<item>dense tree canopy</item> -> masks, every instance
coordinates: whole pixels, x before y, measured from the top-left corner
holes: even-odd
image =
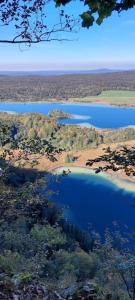
[[[64,32],[68,33],[74,30],[76,30],[76,26],[81,22],[82,26],[88,28],[96,22],[99,26],[103,21],[103,20],[111,15],[113,11],[119,13],[135,6],[135,0],[80,0],[84,6],[84,13],[80,12],[77,18],[71,15],[66,14],[63,9],[66,5],[73,2],[73,0],[0,0],[0,25],[5,26],[11,26],[14,36],[8,39],[1,39],[0,42],[9,43],[38,43],[42,41],[62,40],[60,33]],[[53,20],[52,16],[48,13],[48,6],[54,4],[59,15],[59,21],[54,24],[50,25],[50,20]],[[73,5],[78,5],[76,0]]]

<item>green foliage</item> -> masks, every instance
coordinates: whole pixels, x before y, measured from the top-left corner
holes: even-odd
[[[0,122],[0,146],[3,146],[7,144],[13,144],[15,134],[17,131],[17,124],[15,128],[13,121],[12,123],[12,121],[8,121],[2,120]]]
[[[30,294],[32,299],[43,299],[47,293],[48,299],[56,300],[56,293],[63,299],[80,299],[77,297],[84,297],[84,288],[86,297],[92,297],[96,300],[100,299],[105,300],[112,299],[127,300],[134,299],[135,283],[135,259],[133,251],[128,251],[123,247],[117,248],[118,240],[113,243],[112,238],[109,234],[106,234],[106,239],[103,245],[90,233],[83,232],[75,226],[66,222],[63,218],[62,211],[51,202],[48,198],[48,177],[41,178],[44,174],[32,171],[14,168],[1,159],[1,165],[4,171],[4,175],[0,177],[0,246],[0,288],[3,292],[2,299],[13,299],[13,294],[20,295],[22,299],[30,300]],[[32,151],[38,151],[49,147],[47,142],[51,133],[52,139],[51,146],[53,150],[58,142],[57,147],[63,147],[77,149],[94,146],[101,142],[101,137],[95,129],[85,129],[73,126],[59,126],[49,118],[36,114],[30,114],[25,116],[20,116],[15,118],[10,116],[10,123],[17,126],[16,140],[19,148],[23,145]],[[134,137],[134,129],[129,128],[118,131],[110,131],[104,134],[102,138],[107,141],[127,140]],[[4,120],[4,131],[2,128],[2,135],[10,136],[12,130],[12,126],[7,128]],[[68,163],[74,159],[71,154],[65,157]],[[129,150],[130,161],[134,160],[134,152]],[[119,155],[113,151],[114,158],[119,160]],[[39,132],[43,124],[45,131]],[[35,138],[31,137],[34,131]]]
[[[94,278],[95,275],[98,267],[98,255],[97,257],[95,253],[90,253],[88,254],[83,251],[79,251],[77,252],[72,254],[71,260],[71,264],[74,266],[74,270],[76,275],[78,279],[78,280],[82,281],[88,278],[90,279]]]
[[[29,136],[30,140],[33,139],[35,139],[37,137],[36,130],[34,128],[30,128],[29,132]]]
[[[87,12],[85,12],[81,15],[82,21],[82,27],[84,27],[88,28],[93,25],[94,21],[94,18],[88,10]]]
[[[19,284],[19,282],[23,284],[27,284],[27,283],[31,282],[32,278],[32,274],[28,272],[22,272],[24,273],[20,273],[14,276],[14,281],[18,282]]]
[[[4,177],[0,178],[0,185],[1,189],[0,198],[0,211],[1,215],[0,232],[0,238],[1,242],[0,247],[0,271],[4,294],[3,299],[8,291],[23,295],[24,290],[36,282],[36,286],[43,284],[52,294],[55,290],[61,294],[64,292],[64,289],[77,286],[77,282],[85,279],[89,276],[94,276],[96,267],[96,258],[94,253],[90,255],[80,248],[79,243],[72,235],[72,237],[66,232],[66,228],[62,224],[62,216],[61,211],[50,202],[47,198],[47,191],[42,193],[43,180],[37,180],[38,176],[36,176],[34,183],[26,182],[21,186],[13,187],[9,180],[6,180],[6,184]],[[24,299],[29,299],[29,290],[28,295],[24,295]],[[10,166],[6,176],[10,176]],[[40,186],[41,192],[38,190]],[[42,299],[39,295],[38,299]],[[51,295],[49,299],[53,299]],[[10,299],[9,294],[7,299]],[[36,294],[38,295],[37,289]]]
[[[91,147],[96,146],[100,143],[100,136],[96,130],[92,128],[83,128],[75,126],[70,126],[58,125],[55,119],[51,117],[47,117],[43,115],[38,114],[34,114],[28,114],[23,116],[19,116],[15,119],[11,115],[10,119],[16,128],[17,127],[17,131],[15,135],[12,134],[12,127],[7,130],[5,128],[6,121],[2,119],[1,123],[3,124],[4,131],[2,131],[2,135],[0,137],[0,141],[5,147],[10,141],[10,148],[18,148],[27,151],[35,153],[54,153],[60,150],[77,150]]]
[[[65,163],[71,163],[75,161],[77,159],[71,154],[66,154],[65,159],[64,158]]]
[[[129,98],[135,98],[135,91],[129,90],[105,90],[97,97],[102,97],[100,98],[104,97],[121,98],[121,97],[124,98],[129,102]]]
[[[44,227],[43,227],[36,225],[32,228],[31,235],[34,240],[35,240],[40,243],[44,242],[48,247],[52,247],[57,249],[62,247],[66,242],[66,238],[62,233],[60,229],[61,228],[55,228],[49,225],[48,225]]]
[[[13,299],[13,294],[20,295],[22,299],[30,300],[30,294],[32,299],[43,299],[46,295],[50,300],[57,299],[56,294],[63,299],[80,299],[77,297],[83,297],[85,290],[85,295],[91,297],[95,294],[95,300],[102,299],[100,300],[115,299],[126,300],[133,299],[135,276],[135,260],[134,253],[128,251],[123,246],[123,239],[121,239],[117,230],[116,235],[117,240],[113,240],[112,236],[106,231],[105,243],[101,244],[91,233],[85,233],[76,227],[64,221],[62,213],[48,198],[48,179],[42,180],[41,176],[35,175],[33,182],[27,180],[21,185],[13,186],[8,178],[0,177],[0,212],[1,216],[0,225],[0,287],[3,293],[2,299]],[[10,177],[10,173],[11,165],[5,176]],[[120,240],[120,251],[117,246]],[[14,174],[18,171],[14,168]],[[26,174],[29,171],[25,170]]]
[[[2,273],[2,271],[9,274],[10,275],[18,273],[20,269],[21,269],[25,262],[24,258],[19,253],[13,252],[9,250],[10,251],[5,251],[5,253],[1,254],[0,257],[0,269]]]
[[[65,157],[64,161],[66,162],[64,163],[70,163],[71,162],[70,157],[70,155],[68,153]]]
[[[54,109],[56,110],[52,110],[48,113],[49,117],[57,119],[67,119],[72,117],[73,116],[69,114],[62,111],[63,110]]]
[[[47,42],[53,40],[62,40],[57,37],[57,33],[62,32],[70,33],[77,26],[79,22],[81,17],[82,22],[82,26],[88,28],[96,22],[99,26],[103,21],[104,19],[110,16],[114,12],[120,13],[121,11],[125,11],[135,6],[135,0],[125,0],[121,1],[117,0],[82,0],[84,7],[84,12],[80,15],[78,12],[77,21],[72,14],[68,14],[64,12],[63,7],[60,11],[57,10],[60,15],[60,21],[56,24],[49,24],[48,20],[50,16],[48,12],[48,5],[50,5],[51,1],[36,0],[31,2],[24,0],[21,1],[19,5],[17,0],[12,1],[8,0],[1,0],[0,5],[1,25],[11,26],[13,32],[17,33],[8,39],[1,39],[1,42],[6,43],[16,44],[23,43],[30,45],[29,46],[33,43]],[[74,1],[72,0],[53,0],[56,7],[63,6]],[[36,15],[38,15],[38,19],[34,20]],[[40,89],[40,93],[42,92]]]
[[[100,136],[96,130],[92,128],[83,128],[71,125],[69,126],[65,125],[67,126],[60,126],[59,130],[55,133],[55,136],[54,145],[56,145],[56,141],[59,146],[59,147],[66,150],[77,150],[95,147],[96,146],[99,144],[100,144]]]
[[[84,128],[71,125],[58,125],[55,120],[51,117],[47,117],[43,115],[37,114],[27,114],[29,115],[19,116],[15,119],[14,116],[10,116],[10,120],[6,120],[1,116],[0,142],[1,146],[9,149],[18,148],[33,153],[46,153],[49,157],[49,155],[53,155],[64,150],[68,151],[86,149],[96,147],[103,143],[110,143],[122,141],[127,141],[135,138],[135,128],[129,128],[114,130],[110,130],[102,133],[97,130],[93,128]],[[72,155],[67,155],[64,161],[68,163],[73,161]],[[17,174],[14,178],[14,181],[17,180]]]
[[[85,11],[81,16],[82,20],[82,26],[88,28],[93,25],[94,21],[95,22],[99,25],[101,25],[101,24],[105,18],[109,17],[115,11],[118,13],[122,12],[120,11],[125,11],[135,6],[135,1],[133,0],[129,1],[125,0],[124,1],[114,0],[109,0],[105,1],[99,0],[83,0],[84,4],[84,6],[87,5],[89,9],[90,10]],[[57,6],[64,5],[65,5],[70,2],[72,2],[72,0],[55,0]]]
[[[104,142],[106,143],[119,142],[130,140],[134,140],[135,138],[135,129],[133,128],[126,128],[124,129],[115,130],[108,132],[107,131],[104,135]]]

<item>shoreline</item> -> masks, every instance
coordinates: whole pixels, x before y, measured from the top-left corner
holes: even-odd
[[[20,158],[20,153],[18,149],[13,151],[13,156],[17,158],[19,153],[19,159],[16,159],[13,164],[16,167],[27,169],[34,169],[40,172],[44,172],[51,173],[55,172],[59,169],[62,168],[66,170],[70,169],[78,171],[83,169],[83,172],[90,173],[96,176],[101,176],[107,179],[119,187],[126,191],[135,192],[135,176],[131,175],[127,175],[124,168],[121,168],[116,171],[112,169],[102,170],[99,174],[94,172],[99,168],[103,168],[108,166],[109,162],[102,160],[98,162],[95,161],[92,166],[86,166],[86,162],[90,160],[95,160],[100,157],[104,156],[108,147],[108,144],[103,144],[96,148],[85,149],[76,151],[77,150],[71,151],[63,152],[56,155],[56,161],[54,162],[48,159],[46,155],[40,154],[28,154],[27,159],[23,156],[25,155],[22,149]],[[135,148],[135,140],[131,140],[131,141],[119,143],[113,143],[109,145],[111,147],[111,151],[119,151],[124,145],[129,148]],[[73,162],[65,163],[65,158],[67,154],[76,157],[76,160]],[[12,156],[8,155],[5,158],[7,161],[12,159]],[[135,171],[135,166],[129,165],[129,167]],[[33,167],[33,161],[36,161],[36,163]],[[4,150],[0,149],[1,155]]]
[[[94,170],[86,167],[76,166],[77,167],[71,166],[72,167],[64,166],[59,166],[61,167],[57,167],[51,170],[51,173],[55,175],[61,175],[63,172],[64,171],[68,172],[70,169],[71,173],[78,174],[94,175],[94,176],[103,178],[107,180],[113,184],[117,187],[123,190],[128,192],[135,193],[135,184],[127,180],[121,179],[123,178],[118,178],[116,175],[110,174],[106,172],[103,172],[96,174]]]
[[[77,99],[73,100],[66,100],[68,101],[54,99],[42,100],[36,101],[38,100],[33,101],[29,101],[25,102],[21,101],[13,101],[8,100],[0,101],[0,104],[19,104],[23,105],[36,104],[55,104],[70,105],[72,104],[77,105],[81,105],[90,106],[88,105],[104,106],[118,108],[124,108],[126,109],[131,108],[135,108],[135,103],[119,104],[114,103],[109,103],[102,99],[101,98],[101,102],[98,98],[95,98],[91,99],[91,101],[83,100],[78,98],[78,101]],[[107,99],[109,100],[109,96]],[[111,100],[113,101],[112,98]]]

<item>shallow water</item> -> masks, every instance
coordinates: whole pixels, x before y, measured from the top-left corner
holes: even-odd
[[[87,126],[91,126],[101,128],[118,128],[122,127],[135,126],[135,108],[127,108],[113,107],[105,105],[81,104],[66,104],[50,103],[44,104],[46,103],[30,103],[26,104],[16,103],[0,103],[0,111],[8,111],[19,113],[37,112],[38,113],[48,114],[49,110],[58,109],[62,110],[67,113],[75,115],[74,119],[61,120],[60,123],[69,124],[78,124]]]
[[[110,230],[114,230],[114,223],[118,225],[122,233],[131,233],[135,232],[135,193],[128,192],[123,190],[119,188],[108,180],[104,178],[99,177],[96,175],[92,175],[80,173],[72,173],[66,176],[60,176],[60,183],[56,182],[55,179],[52,181],[51,186],[54,190],[59,192],[53,196],[54,201],[64,208],[65,216],[71,223],[75,224],[84,230],[88,229],[89,224],[92,224],[93,229],[98,232],[103,236],[106,228],[110,228]]]

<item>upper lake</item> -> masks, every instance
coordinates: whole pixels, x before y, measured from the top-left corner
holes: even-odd
[[[60,120],[60,123],[69,124],[78,124],[86,126],[93,126],[99,128],[118,128],[131,126],[135,126],[135,108],[111,107],[113,106],[90,104],[70,104],[48,103],[26,103],[28,104],[20,103],[0,103],[0,111],[14,112],[19,113],[26,113],[33,112],[41,113],[47,115],[49,111],[56,109],[62,110],[67,113],[73,114],[75,117],[74,119]]]

